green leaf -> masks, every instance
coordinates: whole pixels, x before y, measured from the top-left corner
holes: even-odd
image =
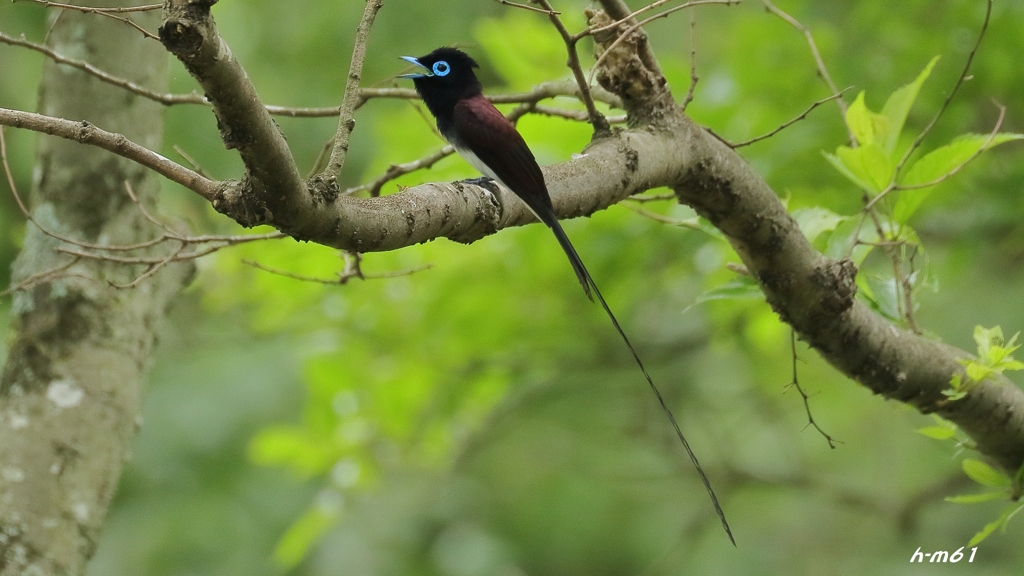
[[[1024,464],[1022,464],[1015,473],[1012,480],[1011,494],[1011,498],[1018,501],[1024,494]]]
[[[973,337],[978,347],[978,354],[979,358],[987,358],[989,355],[989,351],[993,344],[997,346],[1003,344],[1004,338],[1000,325],[987,329],[978,324],[973,331]]]
[[[706,291],[697,297],[694,304],[715,300],[746,300],[763,299],[764,295],[756,283],[751,279],[745,277],[743,278],[730,281],[720,286]]]
[[[919,433],[927,437],[938,440],[946,440],[955,437],[955,431],[949,428],[938,426],[930,426],[928,427],[923,427],[916,430]]]
[[[909,190],[904,190],[899,192],[893,208],[893,215],[894,219],[897,223],[904,224],[908,222],[913,215],[920,207],[930,195],[933,189],[929,188],[925,188]]]
[[[993,373],[992,369],[976,362],[971,362],[966,365],[967,376],[974,382],[981,382]]]
[[[959,167],[980,151],[988,149],[1005,142],[1024,139],[1024,134],[1006,133],[999,133],[989,141],[991,135],[981,134],[966,134],[958,137],[948,144],[933,150],[916,161],[905,172],[900,182],[901,186],[920,186],[935,182]],[[933,190],[932,185],[927,187],[900,191],[899,196],[894,206],[894,217],[898,223],[905,223],[917,211]]]
[[[848,219],[848,217],[841,216],[827,209],[819,207],[809,207],[796,210],[792,213],[793,218],[797,221],[799,227],[807,238],[809,243],[813,243],[818,236],[824,232],[830,232],[835,230],[839,224]]]
[[[877,194],[887,187],[892,180],[895,166],[891,158],[887,155],[875,144],[871,143],[855,149],[845,146],[837,147],[836,156],[844,169],[839,170],[862,189]]]
[[[873,309],[887,318],[895,322],[901,322],[903,318],[900,309],[900,302],[901,294],[895,278],[889,277],[868,276],[860,275],[858,279],[858,285],[861,289],[860,294],[864,296]]]
[[[341,498],[339,494],[324,492],[317,498],[317,502],[289,527],[276,546],[273,556],[277,564],[283,568],[288,569],[295,567],[305,556],[313,545],[336,523],[341,510]]]
[[[953,503],[966,504],[974,504],[987,502],[1006,498],[1008,494],[1004,491],[994,491],[992,492],[986,492],[978,494],[961,495],[946,497],[945,501]]]
[[[1000,362],[1000,367],[1004,370],[1016,371],[1017,370],[1024,370],[1024,362],[1019,361],[1015,360],[1005,360]]]
[[[980,531],[973,536],[967,546],[975,546],[983,541],[995,531],[1003,522],[1002,518],[1001,518],[988,524]]]
[[[994,469],[982,461],[974,459],[965,459],[962,463],[963,470],[974,481],[984,486],[1001,488],[1009,486],[1011,482],[1007,476]]]
[[[989,134],[972,134],[960,135],[949,143],[934,150],[925,155],[912,164],[900,182],[904,186],[918,186],[932,182],[944,176],[964,163],[980,151],[986,150],[1005,142],[1024,139],[1024,134],[1010,133],[999,133],[993,136]]]
[[[726,241],[726,237],[720,230],[710,223],[706,218],[698,217],[696,222],[702,231],[712,237],[721,240]]]
[[[300,475],[309,477],[319,474],[330,468],[339,456],[333,444],[325,439],[316,437],[304,429],[280,426],[264,428],[249,443],[249,457],[254,463],[266,466],[282,465],[287,466]]]
[[[822,152],[826,159],[842,174],[855,184],[859,188],[863,190],[869,190],[873,187],[868,180],[864,179],[862,175],[851,170],[838,155],[834,155],[826,152]]]
[[[880,131],[884,132],[889,128],[881,124],[889,122],[886,118],[872,112],[865,105],[865,92],[861,91],[851,105],[847,108],[846,122],[859,145],[864,146],[875,143],[876,136]]]
[[[1015,503],[1004,508],[999,517],[994,521],[988,524],[971,539],[967,546],[974,546],[983,541],[997,529],[1001,528],[1005,531],[1006,526],[1010,519],[1024,508],[1024,503]]]
[[[877,143],[881,149],[889,155],[893,154],[901,132],[910,109],[917,96],[923,83],[929,76],[940,57],[935,55],[914,81],[894,91],[887,100],[883,107],[880,115],[886,119],[884,124],[885,130],[876,132]]]
[[[942,394],[946,395],[950,401],[960,400],[966,396],[966,391],[952,390],[941,390]]]
[[[829,257],[835,259],[850,257],[854,264],[859,267],[864,261],[869,253],[874,249],[874,245],[857,242],[876,242],[878,238],[876,229],[871,225],[864,226],[861,218],[849,218],[839,224],[829,237],[824,253]]]

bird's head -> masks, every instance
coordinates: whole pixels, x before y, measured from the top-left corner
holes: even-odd
[[[423,71],[399,75],[398,77],[412,79],[419,94],[429,108],[433,109],[438,106],[482,93],[482,87],[472,70],[479,66],[470,56],[460,50],[450,47],[441,47],[422,57],[403,56],[402,59],[424,70]]]

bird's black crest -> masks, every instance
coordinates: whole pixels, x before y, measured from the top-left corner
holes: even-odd
[[[442,60],[446,61],[455,69],[471,70],[473,68],[479,68],[478,64],[474,59],[464,52],[454,47],[441,47],[418,59],[422,64],[429,68],[435,63]]]

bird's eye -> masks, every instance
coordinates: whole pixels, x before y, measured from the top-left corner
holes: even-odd
[[[435,76],[446,76],[450,71],[450,67],[448,63],[444,61],[437,61],[432,67],[432,71]]]

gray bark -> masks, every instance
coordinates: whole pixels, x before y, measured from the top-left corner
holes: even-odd
[[[31,574],[81,574],[96,545],[98,535],[139,422],[142,391],[164,311],[191,274],[190,265],[171,266],[132,290],[117,290],[107,282],[129,283],[144,270],[103,262],[83,261],[76,263],[60,278],[14,295],[11,321],[16,332],[0,381],[0,575]],[[40,136],[30,207],[34,218],[47,229],[67,238],[102,244],[130,244],[151,238],[157,233],[124,191],[128,180],[143,202],[152,202],[159,185],[156,175],[139,165],[99,149],[48,136]],[[113,128],[150,149],[160,149],[162,126],[160,105],[111,86],[70,67],[47,63],[40,91],[40,111],[47,115],[92,122]],[[60,53],[78,55],[109,71],[155,89],[164,89],[166,81],[166,55],[161,46],[121,22],[92,15],[53,11],[49,41]],[[55,250],[65,244],[30,225],[23,249],[13,266],[13,283],[67,263],[72,257]],[[135,20],[153,29],[157,16],[132,15]],[[117,4],[102,0],[93,5]]]

